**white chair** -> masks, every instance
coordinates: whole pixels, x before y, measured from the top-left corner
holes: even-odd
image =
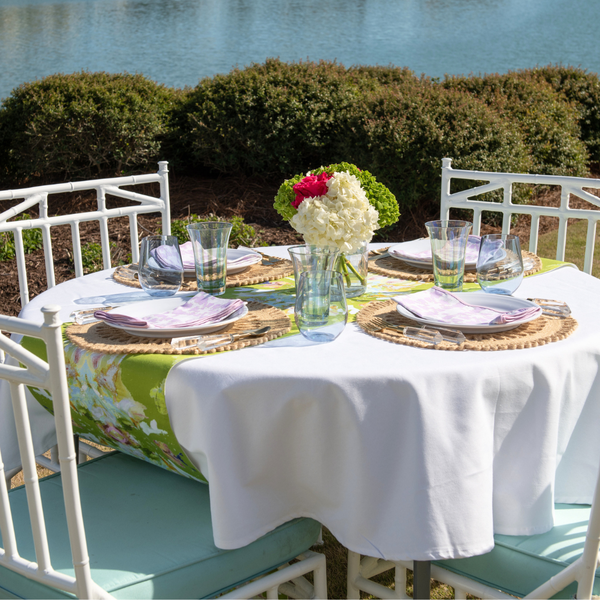
[[[39,186],[14,190],[0,191],[0,201],[21,200],[18,204],[0,213],[0,232],[12,232],[14,237],[21,306],[25,306],[29,301],[23,232],[32,229],[41,228],[48,289],[55,285],[54,256],[52,246],[52,227],[69,224],[71,230],[74,266],[74,277],[83,276],[83,268],[80,223],[95,221],[99,223],[102,253],[103,269],[111,268],[111,254],[108,223],[111,218],[127,216],[129,220],[131,255],[134,263],[139,260],[138,228],[138,215],[148,213],[160,213],[162,220],[162,231],[169,235],[171,228],[168,177],[168,162],[160,161],[158,173]],[[92,189],[96,193],[97,209],[89,212],[49,216],[49,195],[81,192]],[[37,458],[38,464],[54,472],[59,470],[56,447],[53,447],[49,458],[40,454]],[[159,197],[121,188],[154,183],[159,183]],[[94,458],[102,455],[102,451],[82,441],[78,446],[80,454]],[[107,194],[132,202],[130,206],[107,209]],[[30,219],[14,220],[17,216],[37,205],[38,216]],[[14,476],[20,469],[16,468],[7,473],[7,478]]]
[[[540,216],[557,217],[559,221],[556,259],[564,261],[567,236],[568,219],[584,219],[588,222],[584,263],[584,271],[590,274],[592,270],[596,225],[600,218],[600,210],[576,209],[569,206],[570,196],[574,195],[600,208],[600,198],[588,192],[583,188],[600,189],[600,179],[592,179],[575,177],[526,174],[484,172],[451,169],[451,158],[443,158],[442,164],[441,206],[440,219],[449,219],[451,208],[465,209],[473,212],[473,233],[479,236],[483,212],[502,212],[502,232],[506,234],[510,232],[512,216],[518,214],[531,215],[529,251],[535,254],[537,250]],[[529,204],[517,204],[513,202],[513,184],[526,184],[556,186],[561,187],[561,199],[559,208]],[[451,179],[469,180],[488,183],[457,192],[451,193]],[[501,203],[476,198],[476,196],[497,190],[503,190],[503,198]]]
[[[569,598],[588,599],[600,593],[600,571],[597,571],[600,545],[600,476],[597,482],[592,506],[576,505],[555,505],[555,526],[547,533],[530,536],[515,536],[495,535],[495,548],[490,553],[463,559],[436,561],[432,567],[432,577],[455,588],[455,598],[466,598],[467,592],[482,598],[510,598],[519,597],[539,599],[554,598]]]
[[[21,302],[22,308],[29,302],[23,235],[24,230],[39,228],[42,233],[48,289],[55,285],[54,261],[51,238],[51,228],[61,225],[70,225],[73,245],[74,273],[75,277],[83,276],[83,269],[79,226],[81,222],[95,221],[99,222],[103,262],[103,269],[111,268],[110,245],[108,223],[109,219],[126,216],[129,218],[132,259],[134,263],[139,260],[138,228],[137,215],[147,213],[162,213],[162,229],[165,234],[170,234],[170,215],[167,161],[160,161],[158,173],[151,174],[39,186],[15,190],[0,191],[0,201],[22,199],[20,203],[0,214],[0,232],[10,232],[14,233]],[[97,200],[97,210],[88,212],[53,216],[48,216],[48,195],[80,191],[95,190]],[[125,189],[121,187],[146,184],[158,181],[160,185],[160,197],[155,197]],[[107,209],[106,204],[107,194],[136,203],[129,206]],[[10,220],[33,207],[38,206],[38,218],[23,220]]]
[[[296,598],[326,597],[325,556],[308,550],[319,536],[320,524],[310,519],[297,519],[279,527],[248,546],[237,550],[219,550],[213,543],[208,486],[174,474],[135,458],[115,452],[77,466],[75,456],[60,322],[56,305],[43,308],[44,322],[42,326],[18,318],[0,316],[0,330],[43,339],[47,347],[48,363],[0,333],[0,348],[12,358],[11,363],[0,364],[0,377],[9,381],[26,485],[8,491],[0,458],[0,598],[118,598],[201,598],[225,593],[224,598],[247,598],[265,592],[268,598],[278,598],[279,591]],[[25,385],[44,388],[52,393],[61,472],[38,481],[24,389]],[[302,575],[314,572],[314,588]],[[300,562],[288,564],[296,556]]]
[[[495,536],[495,547],[490,553],[477,557],[434,562],[432,577],[454,586],[457,598],[465,598],[467,593],[487,598],[514,597],[548,598],[552,596],[569,598],[576,592],[579,599],[600,593],[600,573],[596,574],[600,537],[600,474],[592,507],[580,505],[555,505],[555,527],[547,533],[533,536]],[[584,272],[591,273],[597,222],[600,218],[600,211],[569,208],[569,200],[571,193],[600,208],[600,199],[583,188],[600,189],[600,179],[482,172],[453,170],[450,158],[443,161],[442,174],[441,217],[448,218],[450,207],[473,209],[474,233],[479,233],[482,211],[493,210],[503,213],[503,232],[509,233],[512,214],[528,214],[532,216],[529,250],[535,253],[537,248],[539,217],[543,215],[558,217],[559,225],[556,259],[563,261],[567,236],[567,220],[571,218],[586,219],[588,223],[584,267]],[[512,187],[515,182],[561,186],[561,202],[558,208],[515,204],[511,203]],[[451,194],[450,187],[452,178],[490,182],[485,185]],[[503,189],[503,203],[499,204],[477,200],[472,196],[497,189]]]

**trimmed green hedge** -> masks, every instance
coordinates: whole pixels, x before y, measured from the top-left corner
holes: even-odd
[[[69,75],[57,74],[17,87],[3,103],[0,113],[0,170],[0,177],[19,181],[31,178],[82,179],[102,175],[119,173],[154,162],[160,158],[160,136],[165,134],[168,126],[168,113],[182,92],[154,83],[141,75],[80,72]]]
[[[445,89],[428,81],[408,80],[401,85],[386,86],[364,98],[354,106],[343,136],[339,137],[335,155],[345,156],[347,161],[368,169],[395,194],[402,213],[404,208],[428,204],[432,215],[439,211],[441,161],[442,157],[451,157],[455,168],[482,170],[527,172],[531,165],[527,147],[518,127],[469,94]]]
[[[579,123],[581,130],[581,138],[587,146],[591,161],[600,162],[600,82],[598,75],[579,68],[560,66],[548,66],[534,69],[530,72],[522,71],[516,72],[525,76],[537,77],[543,79],[552,86],[554,90],[563,95],[568,101],[572,102],[579,115]]]
[[[579,113],[573,105],[565,100],[551,85],[529,72],[523,71],[518,73],[511,72],[505,75],[494,75],[462,77],[447,77],[442,84],[444,88],[464,91],[482,100],[497,113],[517,125],[522,133],[531,153],[532,162],[531,166],[532,172],[542,174],[584,176],[587,172],[587,164],[588,156],[585,144],[580,138]]]
[[[479,77],[448,77],[441,82],[418,76],[407,68],[370,66],[346,67],[327,61],[288,63],[273,59],[202,80],[194,89],[173,90],[137,75],[80,72],[72,75],[55,75],[17,87],[0,107],[0,176],[4,187],[41,180],[74,179],[153,169],[160,158],[181,169],[264,175],[282,180],[331,163],[350,162],[371,173],[397,196],[401,210],[418,205],[438,206],[441,157],[451,157],[454,167],[481,170],[586,175],[589,160],[600,160],[600,84],[596,75],[569,67],[547,67]]]
[[[189,155],[197,163],[210,166],[222,172],[238,172],[267,174],[305,171],[308,167],[328,163],[339,126],[345,112],[360,96],[359,86],[348,78],[344,66],[329,62],[305,62],[289,64],[270,58],[263,64],[254,64],[242,70],[236,69],[228,74],[203,79],[189,95],[187,102],[180,108],[187,119],[187,126],[182,133],[183,146],[189,149]],[[180,116],[178,122],[185,120]]]

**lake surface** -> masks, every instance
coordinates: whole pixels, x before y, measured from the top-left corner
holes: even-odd
[[[600,1],[594,0],[69,0],[0,0],[0,100],[20,83],[58,72],[69,73],[81,70],[141,73],[159,82],[176,87],[195,86],[201,78],[274,57],[287,61],[328,59],[347,65],[370,64],[407,66],[415,72],[437,77],[449,74],[499,72],[554,63],[579,66],[594,72],[600,72],[600,54],[594,25],[600,18]]]

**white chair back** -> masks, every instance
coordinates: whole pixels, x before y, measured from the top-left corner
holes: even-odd
[[[21,203],[5,211],[0,214],[0,232],[12,232],[14,235],[21,303],[22,308],[28,303],[29,297],[23,238],[23,231],[35,228],[41,229],[45,259],[45,265],[48,289],[55,285],[55,276],[51,237],[51,227],[68,224],[71,228],[75,277],[83,276],[82,252],[79,226],[81,222],[94,221],[99,222],[103,263],[103,269],[111,268],[110,245],[108,223],[109,218],[128,216],[131,242],[132,261],[136,263],[139,259],[137,215],[145,213],[161,212],[162,218],[162,231],[166,234],[170,234],[170,215],[167,161],[160,161],[158,173],[40,186],[16,190],[0,191],[0,201],[5,200],[23,199]],[[54,194],[95,189],[97,198],[97,210],[88,212],[53,216],[48,216],[48,195]],[[155,197],[120,188],[126,186],[133,186],[156,182],[160,183],[160,197]],[[106,205],[106,194],[131,201],[136,204],[129,206],[109,209]],[[33,207],[37,205],[39,212],[38,218],[15,221],[9,220]]]
[[[23,469],[27,500],[37,562],[28,561],[19,555],[2,460],[0,454],[0,529],[4,546],[0,550],[0,565],[52,587],[72,593],[81,598],[107,597],[106,593],[92,582],[91,577],[79,495],[77,469],[68,397],[68,390],[60,321],[58,317],[59,306],[48,306],[43,309],[45,323],[40,325],[14,317],[0,316],[0,330],[40,338],[46,342],[48,362],[42,360],[0,332],[0,348],[13,359],[0,365],[0,377],[7,380],[10,384],[13,408]],[[65,507],[75,574],[75,578],[54,571],[51,562],[29,419],[24,389],[25,385],[47,389],[52,394]]]
[[[564,262],[568,219],[584,219],[588,222],[584,263],[583,271],[591,274],[593,261],[596,225],[600,217],[600,211],[585,209],[576,209],[569,206],[570,195],[574,195],[600,208],[600,198],[588,192],[583,188],[600,189],[600,179],[592,179],[575,177],[526,174],[484,172],[451,169],[451,158],[443,158],[442,162],[441,219],[448,219],[452,207],[473,211],[473,234],[480,235],[482,212],[502,212],[502,232],[506,234],[510,232],[512,214],[527,214],[531,216],[529,251],[536,254],[537,250],[539,230],[539,221],[541,216],[555,217],[559,219],[556,259]],[[559,207],[515,204],[512,200],[513,184],[527,184],[557,186],[561,187],[561,199]],[[470,189],[451,193],[451,179],[457,179],[490,182]],[[475,196],[501,189],[503,190],[503,199],[501,203],[478,199]]]

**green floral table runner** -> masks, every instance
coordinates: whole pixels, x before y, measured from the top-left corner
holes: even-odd
[[[184,476],[201,481],[207,481],[185,454],[172,431],[165,401],[164,387],[170,369],[181,360],[208,359],[212,354],[193,356],[148,354],[140,355],[106,354],[84,350],[65,338],[65,354],[74,432],[83,438],[127,453]],[[259,301],[282,309],[291,319],[292,329],[288,336],[299,334],[294,322],[295,284],[293,276],[246,287],[228,288],[223,297]],[[395,295],[428,289],[432,283],[399,280],[369,273],[367,293],[360,297],[348,300],[349,321],[353,321],[363,304],[376,300],[387,300]],[[41,340],[24,337],[23,346],[45,359],[47,350]],[[32,394],[47,410],[51,411],[51,397],[45,390],[31,389]],[[542,269],[534,277],[566,264],[558,261],[542,259]],[[475,291],[480,289],[476,283],[464,285],[464,291]]]

